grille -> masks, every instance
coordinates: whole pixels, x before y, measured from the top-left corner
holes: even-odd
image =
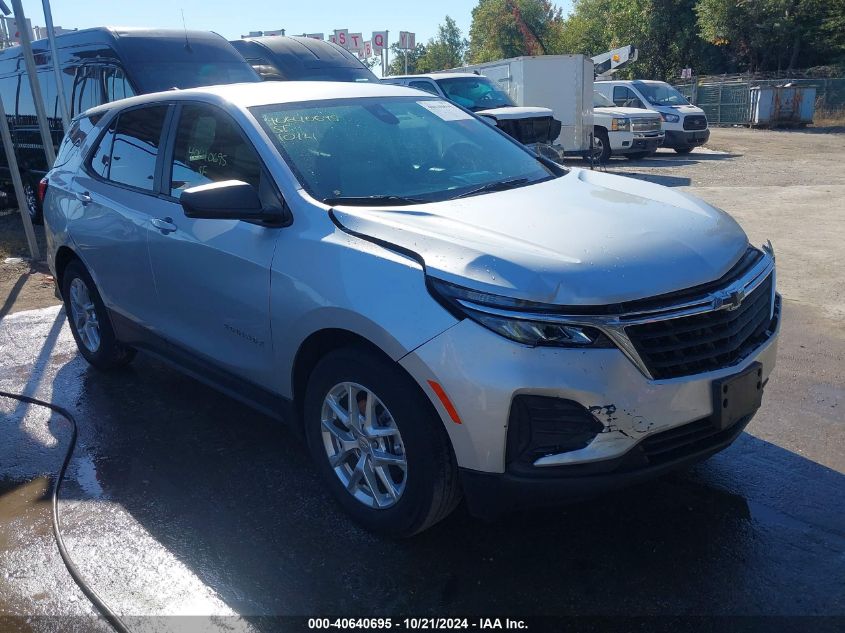
[[[625,331],[654,379],[664,379],[696,374],[731,366],[739,361],[766,339],[771,320],[773,274],[771,274],[747,296],[736,310],[720,310],[644,324],[628,326]]]
[[[705,418],[649,436],[640,442],[639,446],[648,461],[648,465],[656,465],[684,457],[686,455],[710,448],[728,439],[737,432],[738,427],[744,427],[750,416],[739,421],[731,427],[721,430],[714,426],[710,418]]]
[[[707,121],[706,116],[702,115],[689,115],[684,118],[684,122],[683,126],[685,130],[702,130],[707,128]]]
[[[658,118],[634,118],[632,121],[632,131],[637,132],[653,132],[661,130],[661,120]]]
[[[560,134],[561,123],[551,116],[520,119],[502,119],[497,121],[497,127],[523,144],[546,143],[553,143]]]

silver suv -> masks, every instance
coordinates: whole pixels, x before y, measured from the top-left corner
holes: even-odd
[[[47,181],[45,204],[49,257],[80,352],[95,367],[108,370],[130,362],[138,349],[155,353],[233,396],[300,428],[322,478],[348,513],[372,530],[400,537],[419,532],[446,516],[464,495],[473,514],[489,515],[514,507],[561,501],[644,480],[711,455],[734,441],[760,405],[764,385],[775,363],[779,310],[772,250],[754,248],[730,216],[683,193],[646,182],[557,165],[546,161],[467,111],[431,95],[398,86],[310,82],[267,83],[164,92],[106,104],[75,119]]]

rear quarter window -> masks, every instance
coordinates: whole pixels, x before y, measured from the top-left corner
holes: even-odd
[[[60,166],[66,163],[77,153],[85,140],[103,116],[99,114],[92,116],[80,117],[72,121],[69,129],[65,135],[59,149],[54,166]]]

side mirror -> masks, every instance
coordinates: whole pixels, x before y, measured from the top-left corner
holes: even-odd
[[[276,215],[271,211],[265,211],[258,193],[253,186],[238,180],[221,181],[188,188],[181,193],[180,202],[187,217],[201,219],[268,220]]]

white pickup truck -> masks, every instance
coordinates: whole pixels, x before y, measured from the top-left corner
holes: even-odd
[[[638,159],[653,154],[659,146],[663,144],[665,136],[660,115],[657,111],[617,106],[609,99],[595,90],[593,100],[594,148],[594,158],[602,163],[607,162],[612,155],[624,155],[632,159]]]

